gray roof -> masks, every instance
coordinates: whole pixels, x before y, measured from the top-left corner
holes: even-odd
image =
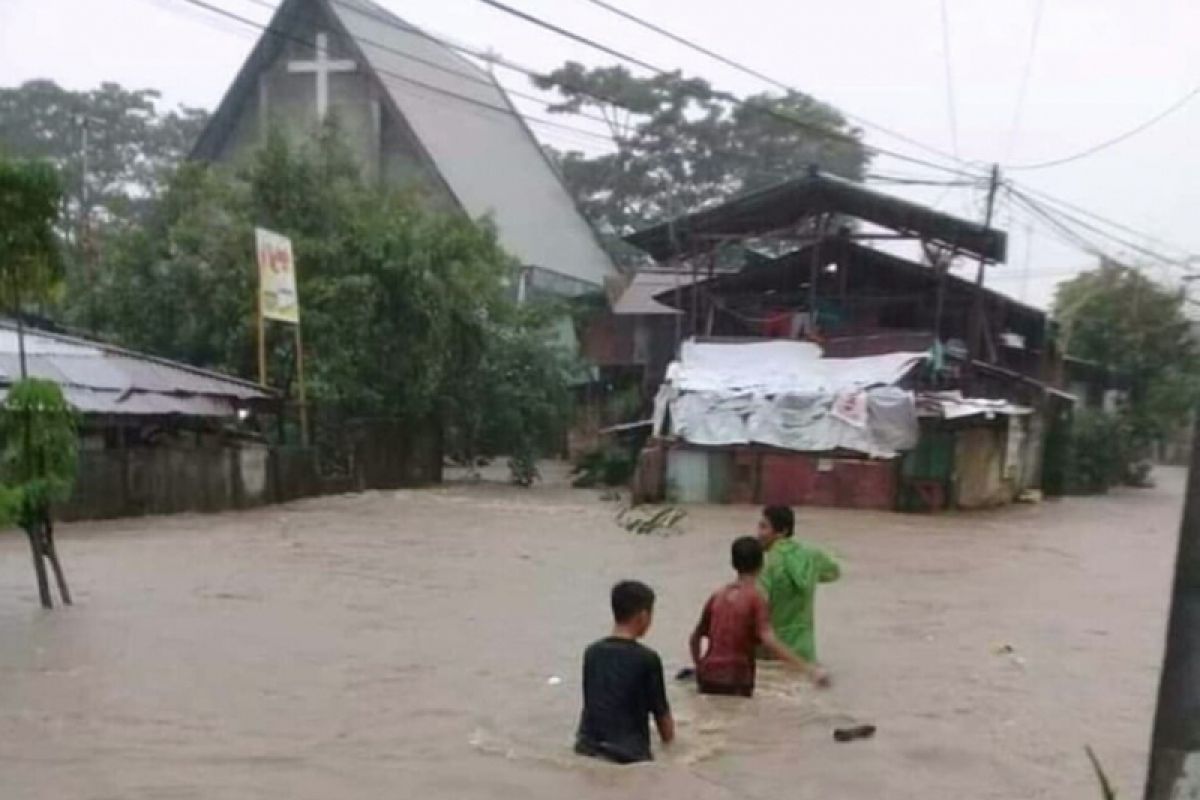
[[[687,256],[713,247],[719,242],[767,235],[796,226],[802,220],[822,214],[836,214],[871,222],[916,239],[940,243],[959,252],[973,253],[989,261],[1002,262],[1006,259],[1007,237],[1004,232],[831,175],[825,174],[812,167],[806,175],[743,194],[721,203],[645,228],[625,237],[626,241],[642,250],[659,262],[674,256]]]
[[[369,0],[284,0],[271,21],[272,30],[287,29],[299,16],[295,10],[307,2],[324,9],[343,29],[385,91],[395,111],[402,115],[460,207],[474,219],[488,214],[494,220],[502,246],[522,264],[565,275],[598,287],[616,270],[560,179],[557,171],[492,74]],[[194,154],[209,158],[217,149],[213,137],[239,103],[241,93],[251,90],[255,73],[268,65],[280,37],[265,33],[198,144]]]
[[[226,417],[235,415],[239,408],[270,399],[270,395],[256,384],[221,374],[87,340],[27,327],[24,335],[28,376],[53,381],[61,387],[68,401],[81,413],[156,416],[174,414],[205,417]],[[0,397],[21,374],[15,323],[0,320]]]

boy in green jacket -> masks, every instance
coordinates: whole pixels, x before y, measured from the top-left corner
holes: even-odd
[[[791,508],[784,506],[769,506],[764,509],[758,528],[759,539],[767,552],[765,566],[759,578],[759,585],[768,602],[772,626],[778,639],[799,657],[810,663],[818,663],[815,648],[814,609],[817,584],[835,581],[840,577],[840,567],[830,556],[812,546],[794,539],[794,515]]]

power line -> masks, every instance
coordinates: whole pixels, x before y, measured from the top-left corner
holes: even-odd
[[[1105,255],[1104,248],[1096,244],[1069,226],[1072,224],[1100,235],[1126,248],[1167,266],[1172,266],[1186,271],[1186,267],[1177,259],[1171,258],[1137,244],[1115,236],[1078,218],[1059,210],[1052,210],[1015,188],[1012,193],[1024,206],[1076,240],[1085,251],[1098,255]]]
[[[914,176],[901,176],[869,172],[864,174],[864,179],[878,182],[899,185],[961,187],[978,185],[979,181],[974,179],[957,179],[951,180],[922,178]]]
[[[1046,0],[1034,0],[1035,4],[1032,29],[1023,69],[1006,150],[1006,160],[1011,157],[1021,122],[1034,60],[1040,36],[1041,24]]]
[[[765,82],[783,91],[803,95],[805,93],[791,85],[715,51],[688,38],[678,34],[603,0],[584,0],[590,3],[637,25],[663,36],[745,74]],[[967,165],[957,157],[860,116],[838,109],[842,115],[866,127],[870,128],[945,159]]]
[[[867,145],[855,136],[836,131],[796,118],[774,107],[742,99],[728,92],[714,91],[712,96],[731,103],[738,107],[749,109],[810,132],[827,139],[853,145],[865,151],[894,158],[952,174],[969,174],[964,169],[945,166],[876,146]],[[670,77],[675,74],[654,66],[649,63],[590,38],[508,5],[498,0],[478,0],[482,3],[536,26],[653,72],[659,76]],[[619,106],[623,105],[610,98],[597,98]],[[589,92],[580,92],[593,97],[598,96]]]
[[[485,4],[537,26],[625,61],[636,65],[658,75],[667,75],[668,71],[638,58],[634,57],[584,36],[511,6],[497,0],[479,0]]]
[[[350,11],[374,19],[397,29],[408,31],[455,51],[482,60],[489,60],[513,70],[534,77],[546,77],[542,73],[498,56],[452,42],[405,23],[385,12],[379,13],[345,3],[340,0],[329,1]],[[456,93],[386,70],[377,70],[380,72],[454,100],[525,119],[529,123],[582,136],[611,145],[611,137],[589,130],[522,113],[508,105],[498,106]],[[1109,226],[1120,229],[1140,238],[1155,241],[1152,237],[1048,194],[1031,189],[1025,190],[1040,197],[1046,202],[1066,207]],[[200,0],[183,0],[242,24],[286,38],[291,38],[311,48],[312,43],[290,37],[286,33],[213,6]],[[419,62],[428,63],[433,67],[436,63],[375,43],[364,41],[362,43],[386,49]],[[438,65],[441,70],[483,83],[492,83],[481,77]],[[964,175],[968,173],[916,160],[921,166],[930,166],[941,171]],[[579,92],[620,107],[613,99],[588,92]],[[513,95],[545,104],[544,98],[514,92]],[[901,158],[907,157],[864,145],[864,149]],[[957,185],[958,181],[943,181],[946,193]],[[817,129],[820,134],[842,138],[843,135],[822,129]],[[267,8],[274,8],[263,0],[248,0]],[[604,118],[580,114],[585,118],[608,123]],[[1090,252],[1098,249],[1090,243],[1083,248]],[[1169,260],[1156,253],[1152,257],[1162,260]],[[921,185],[918,179],[911,179],[912,185]],[[791,122],[807,126],[800,121],[787,118]],[[1117,242],[1130,246],[1126,241],[1116,238]],[[1182,252],[1188,252],[1176,246],[1171,247]],[[939,182],[929,180],[928,184],[933,185]],[[512,91],[505,87],[501,86],[502,91]],[[887,181],[882,175],[876,179]],[[890,182],[903,183],[899,179]],[[1135,244],[1132,249],[1140,249]],[[1112,236],[1101,231],[1102,235]]]
[[[1144,122],[1120,134],[1081,151],[1063,157],[1045,161],[1021,165],[1009,166],[1008,170],[1034,170],[1052,167],[1074,162],[1121,143],[1145,131],[1185,106],[1200,93],[1200,85],[1197,85],[1184,95],[1162,111]]]
[[[951,136],[952,150],[957,161],[959,157],[957,115],[955,98],[950,45],[949,20],[947,4],[947,0],[941,0],[940,7],[941,28],[943,44],[943,64],[948,118]]]
[[[510,105],[497,105],[451,91],[426,82],[414,79],[396,72],[376,67],[374,71],[379,73],[443,96],[475,106],[499,112],[505,115],[519,118],[531,123],[559,129],[594,138],[611,144],[611,137],[571,125],[518,112]],[[265,25],[216,6],[202,0],[181,0],[184,2],[264,32],[311,48],[315,42],[300,38],[269,25]]]
[[[386,52],[445,73],[462,78],[489,88],[493,88],[500,82],[470,71],[454,69],[431,59],[421,57],[399,48],[388,45],[363,37],[354,36],[354,41],[359,44],[372,47],[382,52]],[[501,84],[505,92],[511,96],[538,103],[548,105],[546,98],[517,90]],[[367,15],[380,21],[387,21],[380,15],[370,14],[367,9],[361,9],[333,0],[334,4]],[[608,125],[608,120],[598,115],[594,115],[581,111],[574,111],[576,116]],[[269,10],[274,10],[278,7],[267,0],[244,0]],[[310,15],[305,18],[310,22],[315,20],[314,16]],[[413,28],[411,32],[417,33],[417,29]]]
[[[1106,225],[1167,249],[1183,254],[1185,258],[1191,255],[1191,251],[1187,248],[1181,247],[1098,214],[1085,208],[1053,196],[1028,186],[1009,180],[1010,185],[1014,187],[1020,187],[1021,191],[1040,199],[1045,202],[1073,211],[1101,224]]]
[[[1180,259],[1164,255],[1156,251],[1108,232],[1061,209],[1051,212],[1037,201],[1018,190],[1013,190],[1014,195],[1029,205],[1053,213],[1077,226],[1097,234],[1119,245],[1162,263],[1186,270]]]
[[[616,98],[587,88],[570,85],[552,79],[545,73],[502,56],[456,42],[406,23],[383,9],[380,13],[339,0],[329,0],[332,4],[359,15],[396,29],[406,31],[452,50],[480,60],[495,63],[539,81],[552,83],[558,88],[573,91],[596,100],[636,113]],[[971,174],[964,170],[951,168],[876,146],[868,145],[854,136],[842,133],[793,117],[770,107],[747,102],[728,93],[713,92],[717,98],[770,115],[791,125],[802,128],[819,137],[854,145],[871,154],[884,155],[921,166],[956,175]],[[548,23],[532,23],[544,27],[571,38],[648,69],[657,69],[646,63],[582,36]],[[608,125],[608,120],[583,114],[587,118],[601,121]],[[513,12],[532,19],[537,19],[513,8]],[[674,74],[660,70],[658,74],[668,76]],[[541,98],[528,97],[538,102],[546,102]],[[262,4],[265,0],[250,0]]]

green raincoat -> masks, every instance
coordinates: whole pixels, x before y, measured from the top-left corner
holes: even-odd
[[[759,580],[760,586],[769,604],[772,627],[780,641],[799,656],[811,662],[816,662],[814,619],[815,592],[818,584],[837,580],[840,576],[840,568],[832,558],[816,548],[786,537],[775,542],[767,553],[764,567]]]

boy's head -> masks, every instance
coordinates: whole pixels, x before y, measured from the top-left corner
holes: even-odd
[[[789,538],[793,536],[795,523],[794,514],[790,507],[778,505],[764,507],[758,526],[758,538],[764,548],[769,548],[776,541],[781,538]]]
[[[615,623],[627,629],[636,637],[644,636],[651,624],[655,599],[654,591],[643,582],[632,580],[624,580],[613,586],[611,593],[611,605]]]
[[[764,558],[762,545],[756,537],[744,536],[734,540],[731,549],[731,558],[732,566],[739,576],[755,576],[761,571]]]

